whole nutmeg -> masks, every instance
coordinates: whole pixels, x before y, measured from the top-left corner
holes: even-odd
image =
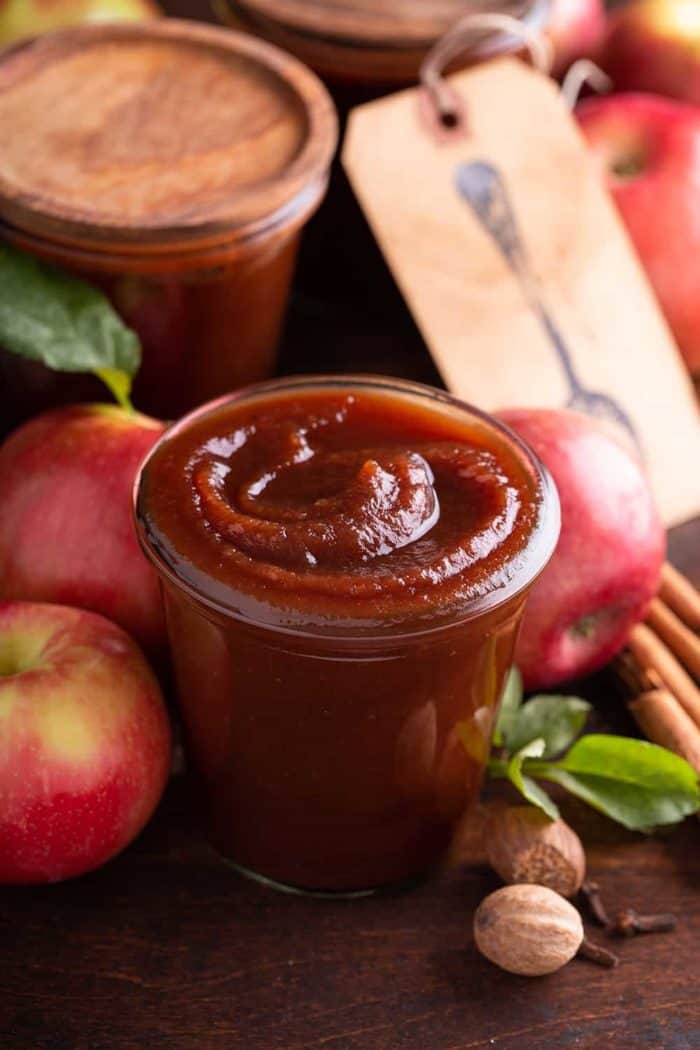
[[[506,883],[535,883],[549,888],[565,897],[572,897],[578,892],[585,878],[586,865],[584,849],[578,835],[561,819],[553,821],[537,808],[530,806],[515,806],[493,811],[485,826],[485,848],[489,864]]]
[[[581,946],[584,936],[581,918],[577,910],[565,899],[550,889],[538,885],[518,884],[504,887],[492,893],[481,902],[474,916],[474,934],[477,946],[488,959],[506,971],[519,975],[538,976],[551,973],[561,968],[575,956]]]

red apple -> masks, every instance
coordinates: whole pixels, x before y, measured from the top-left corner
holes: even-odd
[[[0,599],[59,603],[96,611],[122,626],[148,650],[155,653],[165,647],[164,619],[158,581],[139,546],[132,518],[132,489],[138,466],[164,429],[161,422],[108,405],[79,405],[47,412],[18,428],[0,448]]]
[[[648,604],[658,588],[660,570],[665,556],[665,535],[645,476],[637,459],[613,438],[604,425],[587,416],[563,410],[521,408],[502,412],[499,417],[531,445],[552,474],[560,496],[562,520],[560,538],[554,555],[530,593],[515,657],[528,689],[550,687],[601,668],[622,647],[631,627],[643,617]]]
[[[700,103],[700,6],[696,0],[635,0],[619,8],[611,16],[600,63],[612,78],[616,89],[653,92],[679,99]]]
[[[605,37],[607,23],[603,0],[552,0],[547,29],[547,35],[554,48],[553,74],[557,77],[562,77],[576,60],[584,57],[597,59]]]
[[[162,794],[169,771],[171,744],[169,724],[158,683],[136,644],[119,627],[92,613],[49,604],[0,602],[0,883],[46,883],[79,875],[100,866],[130,843],[150,818]]]
[[[700,373],[700,266],[696,261],[700,255],[700,107],[644,94],[622,94],[605,98],[584,100],[576,109],[579,123],[617,205],[677,342],[691,372]]]
[[[160,13],[156,5],[149,0],[0,0],[0,47],[20,39],[38,35],[58,28],[83,22],[137,20],[151,18]]]

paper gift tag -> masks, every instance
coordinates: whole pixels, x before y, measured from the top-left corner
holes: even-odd
[[[504,58],[458,74],[448,79],[465,116],[456,132],[442,132],[427,117],[431,105],[421,89],[408,90],[360,107],[351,113],[342,160],[367,218],[450,391],[488,410],[517,405],[571,407],[610,421],[643,455],[667,526],[700,513],[700,420],[692,385],[625,232],[556,84],[517,60]]]

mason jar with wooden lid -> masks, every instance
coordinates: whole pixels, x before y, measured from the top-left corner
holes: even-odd
[[[317,77],[296,59],[259,39],[220,28],[166,19],[154,23],[82,26],[32,40],[0,55],[0,125],[5,130],[0,158],[0,238],[101,287],[142,340],[143,361],[133,394],[137,408],[169,418],[205,400],[272,373],[300,232],[324,195],[337,138],[337,120],[331,99]],[[101,394],[97,385],[0,351],[0,415],[17,420],[48,405]]]
[[[233,20],[236,25],[267,38],[294,53],[334,85],[351,84],[370,94],[382,85],[398,85],[413,82],[417,79],[421,63],[431,47],[461,19],[468,15],[497,12],[519,20],[536,32],[544,27],[549,13],[549,0],[214,0],[214,7],[220,17]],[[520,49],[523,40],[507,32],[476,32],[465,61],[479,60]]]

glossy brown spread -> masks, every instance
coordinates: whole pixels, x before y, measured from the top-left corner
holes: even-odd
[[[255,621],[284,626],[367,629],[379,624],[411,629],[455,618],[473,601],[510,588],[527,560],[539,527],[540,484],[520,451],[491,427],[464,413],[379,390],[328,387],[235,401],[203,415],[172,436],[155,454],[144,474],[139,511],[151,545],[174,574],[206,598]]]

